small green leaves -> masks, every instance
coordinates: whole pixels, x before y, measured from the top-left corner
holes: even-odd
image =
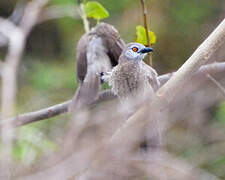
[[[146,29],[142,26],[140,25],[136,27],[136,33],[137,37],[136,42],[140,43],[144,45],[146,45],[149,43],[147,42]],[[150,44],[152,45],[156,43],[156,36],[154,32],[150,31],[149,32],[150,40]]]
[[[97,20],[98,21],[102,19],[107,18],[109,15],[108,11],[99,3],[95,1],[89,1],[91,2],[87,2],[84,6],[84,9],[85,13],[88,18],[93,18]]]

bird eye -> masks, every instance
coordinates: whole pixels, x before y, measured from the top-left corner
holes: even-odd
[[[133,47],[132,49],[135,53],[136,51],[137,53],[138,49],[137,47]]]

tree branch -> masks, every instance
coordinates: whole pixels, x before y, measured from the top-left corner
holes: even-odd
[[[50,118],[68,112],[68,107],[69,109],[72,100],[68,100],[59,104],[54,105],[37,111],[21,114],[15,117],[11,118],[5,120],[0,123],[0,127],[4,127],[7,123],[9,123],[13,124],[13,127],[16,127],[24,125],[38,121]],[[103,101],[110,100],[116,97],[111,93],[112,92],[107,90],[102,92],[101,92],[98,97],[91,105],[94,105]]]
[[[205,75],[216,85],[223,95],[225,98],[225,88],[213,77],[209,74]]]
[[[7,123],[12,122],[14,127],[17,127],[22,125],[26,125],[26,124],[38,121],[48,118],[53,117],[60,114],[67,112],[67,109],[69,105],[71,102],[71,100],[69,100],[62,103],[46,108],[36,111],[19,115],[14,118],[11,118],[2,122],[1,125],[2,126]]]
[[[208,62],[212,57],[212,56],[216,51],[225,41],[225,18],[220,24],[201,45],[197,49],[192,55],[181,67],[169,80],[166,84],[157,91],[156,96],[152,100],[150,104],[144,105],[130,118],[127,121],[122,127],[118,129],[111,139],[111,143],[123,143],[125,142],[131,144],[138,143],[141,132],[144,126],[152,120],[157,118],[165,108],[169,105],[176,95],[176,94],[181,93],[182,88],[185,83],[188,83],[191,78],[194,74],[200,67],[202,65]],[[138,133],[137,134],[137,138],[133,138],[133,136],[129,136],[134,132]]]
[[[2,80],[1,91],[1,121],[11,116],[14,112],[14,108],[16,99],[17,85],[17,73],[19,64],[24,50],[26,39],[33,26],[37,23],[37,19],[39,18],[39,14],[43,6],[47,4],[48,0],[33,0],[26,5],[24,14],[20,23],[18,26],[14,25],[11,21],[4,19],[0,18],[0,32],[8,38],[9,42],[8,46],[8,50],[2,69],[1,76]],[[14,133],[13,129],[13,125],[10,120],[1,130],[1,141],[4,148],[2,153],[4,158],[1,162],[0,167],[1,165],[2,172],[4,172],[3,176],[10,178],[11,174],[10,164],[11,162],[11,156],[13,140]]]
[[[145,5],[145,0],[141,0],[142,10],[143,11],[144,25],[146,31],[147,43],[147,47],[151,47],[150,40],[149,31],[148,24],[147,9]],[[149,61],[148,63],[151,67],[152,65],[152,53],[150,51],[149,57]]]
[[[79,14],[75,11],[77,7],[76,6],[68,5],[54,5],[56,6],[51,6],[44,9],[38,20],[38,23],[40,23],[50,20],[66,17],[70,17],[75,19],[76,18],[81,18],[77,15]]]
[[[36,0],[28,3],[25,9],[24,15],[19,25],[22,30],[26,36],[29,34],[32,29],[38,22],[38,20],[41,14],[41,12],[43,8],[49,1],[50,0]]]
[[[51,118],[64,113],[67,112],[69,105],[70,107],[71,100],[69,100],[58,104],[54,105],[40,110],[23,114],[17,116],[4,121],[0,123],[0,127],[5,125],[6,124],[8,120],[12,122],[15,128],[16,127],[24,125],[42,120],[46,119]],[[206,74],[211,73],[209,74],[214,74],[218,73],[225,72],[225,62],[220,62],[222,63],[214,63],[202,66],[194,75],[192,78],[193,80],[201,76],[205,77]],[[91,105],[91,106],[104,101],[115,99],[116,97],[110,90],[106,90],[102,92],[101,92],[98,97]],[[161,85],[165,84],[175,73],[170,73],[162,75],[159,76],[159,80],[161,83]]]

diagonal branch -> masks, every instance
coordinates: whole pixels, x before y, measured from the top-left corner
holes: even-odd
[[[216,85],[223,95],[225,98],[225,88],[213,77],[209,74],[205,75]]]
[[[119,129],[116,132],[112,137],[111,140],[112,143],[122,143],[126,142],[130,144],[134,144],[139,140],[139,136],[144,126],[152,120],[157,118],[161,111],[163,111],[169,105],[176,95],[176,94],[180,93],[185,83],[188,83],[191,78],[198,69],[204,64],[206,64],[216,51],[225,41],[225,18],[219,25],[201,45],[197,49],[192,55],[170,79],[167,83],[162,86],[157,92],[155,97],[153,98],[151,103],[147,105],[143,105],[132,117],[128,119],[126,123]],[[134,132],[137,132],[137,136],[136,139],[133,139],[133,136],[129,136]]]
[[[57,116],[58,115],[68,112],[68,108],[70,107],[72,99],[58,104],[36,111],[22,114],[21,114],[15,117],[11,118],[5,120],[0,123],[0,127],[2,126],[3,128],[6,124],[10,123],[13,124],[13,127],[16,127],[39,121],[42,120]],[[101,92],[96,100],[90,104],[91,106],[101,102],[104,101],[106,101],[115,98],[115,96],[110,92],[112,91],[105,91]]]
[[[63,103],[52,106],[33,112],[23,114],[19,115],[14,118],[9,119],[2,122],[1,125],[3,125],[10,122],[11,121],[14,127],[25,125],[29,123],[30,123],[42,120],[48,118],[53,117],[60,114],[67,112],[67,109],[69,105],[71,102],[71,100],[67,100],[69,101],[63,102]]]

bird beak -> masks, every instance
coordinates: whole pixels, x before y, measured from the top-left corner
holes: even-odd
[[[140,53],[148,53],[153,51],[153,49],[148,47],[146,47],[142,49],[141,48]]]

